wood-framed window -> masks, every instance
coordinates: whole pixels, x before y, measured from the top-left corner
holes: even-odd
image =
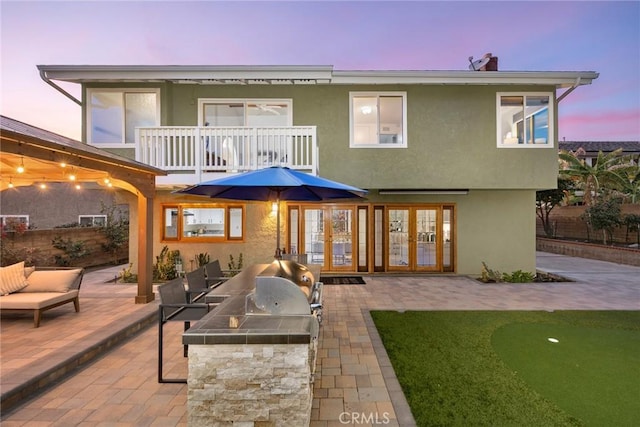
[[[174,204],[162,206],[162,241],[196,242],[214,242],[243,241],[244,237],[245,207],[240,204]]]

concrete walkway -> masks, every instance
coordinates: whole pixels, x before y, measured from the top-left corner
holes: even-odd
[[[368,314],[370,309],[415,310],[492,310],[607,309],[640,310],[640,268],[538,252],[538,268],[576,280],[572,282],[518,285],[500,284],[483,284],[463,276],[366,277],[366,285],[325,286],[324,320],[320,340],[311,425],[317,427],[360,425],[354,417],[363,414],[382,420],[390,419],[389,426],[412,426],[414,422]],[[10,413],[2,412],[2,426],[69,426],[73,425],[100,426],[186,425],[186,386],[179,384],[158,384],[156,380],[157,328],[150,327],[84,367],[73,372],[31,399],[26,399]],[[44,359],[57,359],[55,348],[75,347],[78,352],[83,341],[105,329],[115,328],[114,320],[102,323],[101,318],[86,312],[101,309],[103,313],[124,311],[143,319],[156,311],[155,303],[139,306],[133,304],[134,286],[105,284],[103,278],[92,284],[88,273],[81,294],[82,312],[77,316],[73,309],[57,308],[45,315],[41,328],[33,329],[30,318],[18,319],[3,318],[1,327],[2,361],[1,381],[4,395],[6,377],[16,381],[21,374],[26,382],[30,363],[16,351],[18,336],[21,350],[35,361],[39,358],[38,349],[45,354]],[[181,355],[179,325],[166,331],[166,373],[181,377],[186,371],[186,360]],[[133,293],[125,298],[115,296],[126,291]],[[79,331],[86,334],[82,338],[74,335]],[[115,286],[130,286],[121,291]],[[103,308],[108,303],[110,310]]]

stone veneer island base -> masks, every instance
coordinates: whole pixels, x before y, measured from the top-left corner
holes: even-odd
[[[268,345],[264,344],[249,344],[245,345],[198,345],[189,347],[188,410],[188,426],[248,426],[309,426],[312,400],[309,345],[301,344],[294,345],[284,344]]]
[[[215,308],[183,334],[183,344],[189,344],[188,363],[188,390],[187,399],[188,425],[192,427],[215,427],[220,426],[247,427],[308,426],[310,422],[313,382],[317,352],[318,319],[311,315],[266,315],[245,313],[245,300],[247,295],[253,291],[255,278],[267,265],[259,264],[250,267],[206,295],[205,301],[219,304]]]

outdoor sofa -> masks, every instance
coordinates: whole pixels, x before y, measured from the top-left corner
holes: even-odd
[[[68,303],[73,302],[76,312],[79,312],[79,292],[85,270],[81,268],[55,267],[24,267],[24,261],[10,266],[0,268],[0,309],[3,313],[9,311],[20,311],[29,310],[33,311],[34,327],[38,328],[44,311]]]

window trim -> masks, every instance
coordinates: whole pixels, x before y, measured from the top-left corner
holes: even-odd
[[[290,98],[198,98],[198,126],[205,126],[204,113],[204,104],[227,103],[243,103],[244,113],[243,121],[246,124],[241,127],[252,127],[246,125],[247,120],[247,104],[252,103],[263,103],[267,102],[272,103],[285,103],[288,107],[287,123],[285,126],[289,127],[293,126],[293,100]]]
[[[359,149],[360,148],[395,149],[408,148],[407,127],[407,117],[408,113],[407,106],[407,92],[399,91],[349,91],[349,148]],[[381,96],[398,96],[402,97],[402,106],[403,110],[402,119],[402,144],[366,144],[366,145],[354,143],[354,112],[353,105],[355,97],[371,97],[374,96],[378,98]],[[379,120],[377,123],[379,129]]]
[[[556,100],[554,92],[496,92],[496,136],[497,148],[536,149],[556,148],[555,125],[556,118],[555,115],[555,106]],[[548,141],[544,144],[524,144],[505,144],[502,137],[501,100],[502,96],[522,96],[526,106],[526,97],[533,96],[549,96],[549,103],[547,104],[548,114]]]
[[[169,203],[161,205],[161,217],[160,238],[161,242],[192,243],[217,243],[244,242],[246,234],[246,205],[239,203]],[[184,236],[184,210],[197,209],[224,209],[225,222],[223,236]],[[241,237],[231,237],[230,211],[233,209],[240,209],[241,213]],[[165,220],[167,209],[177,209],[176,228],[176,237],[167,237]]]
[[[18,214],[14,215],[10,214],[3,215],[5,214],[1,215],[0,216],[0,226],[4,229],[7,225],[7,219],[13,219],[23,220],[25,221],[21,221],[25,223],[27,229],[29,228],[30,216],[28,215],[22,215]]]
[[[86,121],[87,125],[86,132],[86,140],[88,145],[90,145],[101,148],[135,148],[135,141],[128,143],[124,141],[117,143],[94,143],[92,140],[92,120],[91,97],[94,92],[119,92],[124,99],[125,93],[152,93],[156,94],[156,119],[157,127],[161,125],[161,88],[106,88],[92,87],[86,89]],[[121,125],[121,131],[124,139],[126,137],[126,122],[123,118]],[[124,108],[126,109],[126,104]]]
[[[103,218],[104,220],[104,225],[107,225],[107,215],[100,214],[90,215],[92,214],[87,214],[85,215],[78,215],[78,224],[81,224],[81,219],[84,218],[91,218],[92,222],[90,226],[88,224],[88,227],[101,227],[100,225],[96,225],[95,223],[95,219],[98,218]]]

